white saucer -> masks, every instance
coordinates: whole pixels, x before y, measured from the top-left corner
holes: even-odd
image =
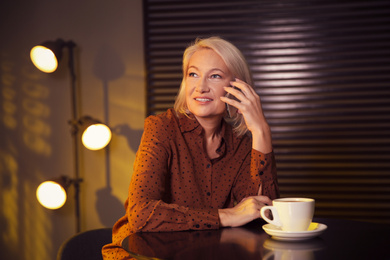
[[[272,236],[272,238],[276,240],[287,241],[298,241],[310,239],[315,237],[323,233],[327,228],[328,227],[324,224],[323,224],[312,222],[309,227],[307,231],[291,232],[286,231],[282,231],[281,228],[277,227],[274,225],[270,224],[266,224],[262,226],[266,233]]]

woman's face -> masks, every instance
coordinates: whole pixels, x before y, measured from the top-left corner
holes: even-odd
[[[224,87],[230,86],[230,82],[233,78],[233,76],[228,69],[221,57],[211,49],[202,49],[195,52],[189,60],[188,69],[185,76],[185,83],[186,101],[189,111],[198,118],[202,118],[223,117],[225,110],[225,103],[220,100],[220,97],[226,94]]]

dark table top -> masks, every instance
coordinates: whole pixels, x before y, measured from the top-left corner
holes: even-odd
[[[266,223],[262,220],[256,220],[242,227],[234,228],[224,228],[217,230],[169,232],[145,232],[132,234],[123,240],[122,247],[133,257],[140,259],[183,259],[187,260],[196,259],[243,259],[257,259],[292,259],[307,260],[315,259],[319,260],[324,259],[390,259],[390,225],[356,221],[335,219],[321,219],[315,218],[313,222],[325,224],[328,228],[317,237],[300,241],[282,241],[271,238],[261,227]]]

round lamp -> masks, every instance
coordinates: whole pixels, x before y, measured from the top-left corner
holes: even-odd
[[[47,73],[51,73],[55,71],[56,70],[58,66],[58,62],[56,57],[54,53],[49,49],[43,46],[37,46],[33,47],[30,53],[30,57],[34,65],[40,70]]]
[[[43,43],[32,48],[30,52],[30,57],[34,65],[40,70],[47,73],[51,73],[55,71],[58,67],[58,63],[62,56],[62,48],[67,45],[62,39],[58,39],[55,41],[47,41]]]
[[[57,209],[62,207],[65,203],[67,199],[67,196],[65,188],[57,182],[55,181],[45,181],[38,186],[36,193],[37,198],[40,204],[45,207],[49,209]]]
[[[100,123],[95,123],[97,124],[92,124],[87,127],[84,131],[82,135],[82,142],[85,147],[91,150],[98,150],[103,148],[107,146],[110,141],[112,136],[111,131],[109,127],[105,125]]]

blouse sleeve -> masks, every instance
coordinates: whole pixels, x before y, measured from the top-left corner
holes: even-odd
[[[219,226],[218,209],[195,209],[167,203],[169,200],[165,191],[165,186],[171,184],[167,182],[169,171],[168,167],[171,154],[171,150],[169,147],[169,140],[167,131],[168,127],[161,124],[156,117],[150,117],[145,120],[144,132],[134,165],[134,170],[129,189],[129,196],[126,211],[130,232],[149,231],[175,231],[186,230],[217,229]]]
[[[239,177],[238,177],[234,186],[233,191],[235,199],[239,202],[244,198],[249,196],[260,195],[268,196],[271,200],[279,197],[279,190],[277,180],[276,164],[273,151],[272,153],[264,154],[252,148],[250,159],[250,163],[244,164],[240,171]],[[258,194],[259,188],[261,185],[261,194]]]

